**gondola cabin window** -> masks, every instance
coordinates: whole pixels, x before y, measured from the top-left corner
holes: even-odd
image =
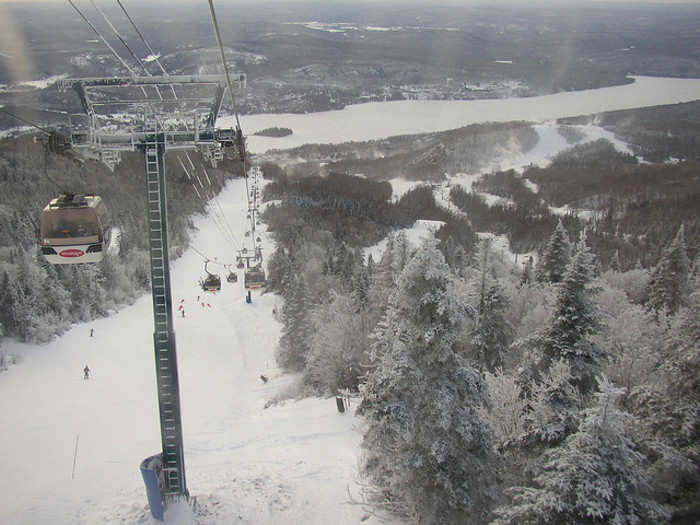
[[[110,241],[111,226],[106,208],[100,196],[91,195],[78,195],[66,194],[52,200],[42,211],[40,223],[40,250],[49,263],[58,264],[95,263],[102,260]]]

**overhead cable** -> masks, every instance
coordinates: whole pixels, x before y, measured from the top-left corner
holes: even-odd
[[[30,121],[13,114],[1,108],[0,107],[0,112],[1,112],[19,121],[38,129],[47,135],[51,137],[54,133],[42,127],[35,124]]]
[[[157,54],[148,43],[121,1],[122,0],[116,0],[116,1],[131,24],[133,28],[143,43],[154,60],[161,70],[163,74],[167,77],[169,75],[163,66],[158,58]],[[177,96],[173,85],[171,83],[170,85],[174,98],[177,99]]]
[[[131,55],[141,67],[145,72],[148,76],[152,76],[150,74],[141,60],[132,50],[127,43],[123,37],[109,19],[101,8],[96,4],[94,0],[90,0],[93,6],[101,15],[125,48],[128,50]]]
[[[135,72],[123,59],[109,43],[97,29],[80,10],[73,2],[72,0],[67,0],[73,8],[90,27],[115,56],[129,72],[132,76],[136,76]]]
[[[240,123],[236,107],[235,98],[232,84],[229,73],[227,64],[225,59],[225,55],[221,38],[213,4],[213,0],[208,0],[210,8],[212,22],[220,52],[222,64],[226,79],[233,110],[235,117],[237,130],[240,130]]]

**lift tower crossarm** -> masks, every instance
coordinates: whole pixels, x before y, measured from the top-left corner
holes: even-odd
[[[225,92],[227,79],[224,75],[171,75],[149,76],[137,76],[98,78],[64,79],[57,82],[59,89],[64,90],[71,88],[77,92],[85,113],[91,116],[95,115],[95,108],[89,92],[89,88],[100,88],[157,87],[167,85],[173,87],[178,86],[197,85],[204,86],[208,85],[215,87],[215,92],[207,121],[207,126],[214,127],[220,110]],[[240,89],[246,88],[246,75],[239,73],[234,76],[236,86]],[[138,102],[134,100],[123,101],[115,99],[114,104],[129,104]],[[174,98],[160,100],[156,102],[176,102],[180,99]],[[100,101],[101,105],[105,105],[104,101]],[[148,100],[137,101],[143,103]]]

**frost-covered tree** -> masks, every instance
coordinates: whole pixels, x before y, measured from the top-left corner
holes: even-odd
[[[523,268],[520,277],[520,286],[523,286],[532,282],[533,280],[533,271],[534,261],[532,256],[530,255],[523,265]]]
[[[312,326],[310,320],[311,303],[308,295],[306,282],[303,275],[292,276],[290,284],[284,297],[285,301],[281,312],[283,326],[276,357],[278,364],[283,368],[294,371],[302,371],[305,365],[312,333]]]
[[[583,404],[581,396],[573,384],[570,364],[562,358],[551,364],[545,374],[536,382],[529,387],[531,391],[528,400],[529,409],[524,416],[525,433],[521,446],[526,451],[538,450],[543,446],[548,447],[559,443],[578,428],[579,414]]]
[[[368,352],[369,344],[369,329],[366,312],[362,310],[353,296],[332,292],[330,301],[315,308],[311,316],[312,332],[305,368],[305,382],[321,393],[331,395],[337,393],[339,389],[357,390],[360,375],[364,374],[364,370],[361,366]]]
[[[662,348],[658,360],[659,366],[654,370],[653,381],[638,385],[631,391],[627,404],[639,422],[638,438],[650,458],[649,469],[653,477],[655,488],[660,498],[673,511],[673,520],[680,523],[693,522],[693,517],[700,515],[700,455],[697,450],[700,436],[700,331],[700,290],[696,289],[687,299],[687,305],[680,308],[677,314],[669,319]]]
[[[504,373],[500,368],[493,373],[485,372],[485,378],[488,388],[490,403],[479,410],[483,419],[489,423],[494,431],[497,445],[501,446],[521,438],[524,433],[528,403],[522,388],[516,376]]]
[[[388,240],[386,248],[378,264],[378,281],[382,283],[392,283],[388,286],[393,286],[409,259],[411,254],[410,246],[407,238],[405,232],[399,231],[398,233],[390,234]]]
[[[591,298],[592,292],[590,285],[594,269],[593,257],[584,240],[579,243],[577,252],[567,269],[557,291],[556,302],[550,324],[545,330],[542,341],[543,361],[540,365],[540,369],[546,368],[552,361],[563,358],[569,362],[575,382],[584,393],[593,388],[595,377],[598,373],[603,356],[601,349],[593,343],[590,336],[598,328],[598,317]]]
[[[483,521],[493,496],[492,471],[492,431],[478,416],[478,408],[487,402],[486,386],[482,377],[465,359],[461,342],[472,309],[466,304],[453,275],[433,241],[428,241],[410,260],[401,274],[390,298],[385,321],[376,339],[375,352],[381,352],[376,368],[370,373],[364,388],[360,412],[366,417],[367,427],[363,442],[365,452],[364,469],[370,480],[378,489],[379,503],[416,518],[422,523],[478,523]]]
[[[664,251],[656,267],[651,276],[648,288],[648,306],[655,311],[667,310],[671,313],[676,313],[687,297],[690,271],[690,262],[688,257],[683,225],[681,225],[675,237]]]
[[[537,272],[538,280],[553,283],[557,283],[561,282],[565,274],[566,269],[571,259],[571,246],[567,231],[560,218],[555,228],[547,243],[543,254],[539,261]]]
[[[512,328],[505,315],[508,305],[508,301],[502,289],[496,282],[484,288],[479,302],[477,319],[472,334],[472,345],[475,357],[488,371],[493,372],[503,365],[504,356],[511,341],[513,332]]]
[[[604,374],[612,381],[630,392],[636,387],[643,384],[658,383],[658,366],[663,357],[661,351],[665,336],[665,327],[655,319],[656,315],[642,306],[631,302],[626,290],[611,286],[611,282],[615,283],[612,272],[608,270],[596,283],[600,291],[596,295],[596,303],[601,313],[601,328],[592,337],[595,344],[606,350],[606,361],[604,365]]]
[[[98,316],[103,316],[107,314],[106,303],[106,294],[103,285],[104,278],[98,265],[85,265],[74,265],[73,272],[73,283],[71,287],[71,302],[74,313],[74,317],[81,321],[88,321]]]
[[[373,319],[378,320],[383,314],[389,296],[395,288],[396,281],[407,261],[410,254],[410,248],[404,232],[389,235],[386,247],[378,263],[372,262],[372,268],[370,278],[370,287],[368,291],[368,303]]]
[[[570,435],[560,446],[546,451],[535,467],[534,486],[518,486],[507,490],[513,501],[497,509],[494,525],[515,524],[520,525],[552,523],[633,525],[658,522],[668,517],[663,508],[649,497],[649,481],[644,472],[643,466],[645,459],[628,435],[633,422],[631,416],[618,408],[617,401],[623,391],[601,377],[595,405],[586,411],[578,431]]]

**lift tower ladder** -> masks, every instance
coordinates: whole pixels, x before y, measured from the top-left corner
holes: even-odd
[[[175,336],[173,321],[168,249],[164,156],[166,151],[199,149],[213,163],[222,158],[224,150],[234,157],[244,145],[233,129],[216,130],[216,120],[226,89],[223,75],[178,76],[140,77],[72,79],[60,81],[59,88],[72,88],[77,92],[85,113],[88,129],[70,130],[73,149],[97,156],[113,170],[124,151],[142,151],[145,158],[147,198],[147,220],[154,322],[153,336],[162,448],[159,477],[160,495],[155,498],[149,491],[149,501],[154,518],[162,519],[162,508],[159,516],[154,509],[160,498],[164,501],[188,495],[185,473]],[[124,124],[111,117],[117,110],[133,116],[131,122]],[[245,75],[237,75],[237,88],[245,88]],[[173,98],[163,98],[167,90],[159,91],[158,86],[170,87]],[[209,89],[209,96],[199,97],[199,89]],[[111,97],[112,90],[122,90]],[[175,97],[176,89],[182,94]],[[151,98],[142,94],[153,93]],[[144,463],[152,464],[149,457]],[[162,125],[167,118],[168,126]]]
[[[152,130],[153,134],[145,140],[144,147],[147,183],[148,231],[152,294],[154,318],[154,343],[162,445],[162,465],[164,477],[163,496],[170,497],[187,493],[185,474],[175,336],[173,322],[168,249],[165,183],[164,174],[164,135],[155,124]]]

